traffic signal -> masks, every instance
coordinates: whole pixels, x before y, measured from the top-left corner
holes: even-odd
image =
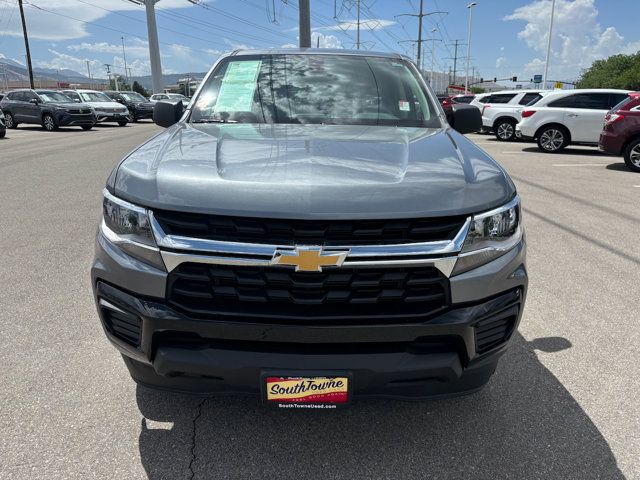
[[[493,82],[496,83],[497,83],[497,77],[494,77]]]
[[[512,78],[512,82],[517,82],[517,76],[513,76]]]
[[[484,83],[484,80],[481,76],[480,81],[480,83]]]

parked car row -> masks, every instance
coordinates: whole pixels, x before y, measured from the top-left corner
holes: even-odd
[[[521,139],[536,141],[540,150],[546,153],[558,153],[571,144],[598,146],[600,151],[611,154],[624,156],[625,162],[629,169],[640,173],[640,92],[614,89],[576,89],[551,91],[533,90],[511,90],[475,95],[469,104],[478,107],[482,114],[483,132],[493,132],[499,141],[510,141]],[[452,104],[466,102],[466,98],[459,100],[454,96],[440,99],[445,112]]]
[[[114,122],[121,126],[144,119],[152,119],[155,101],[150,101],[138,93],[131,91],[98,91],[82,89],[57,91],[49,89],[19,89],[7,93],[0,97],[0,138],[4,137],[7,128],[16,128],[21,124],[38,124],[48,131],[53,131],[66,126],[78,126],[85,130],[90,130],[96,123]],[[161,99],[170,102],[189,102],[187,98],[180,95],[177,99]]]

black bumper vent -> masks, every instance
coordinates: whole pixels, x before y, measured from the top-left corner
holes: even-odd
[[[352,322],[399,321],[424,320],[445,310],[449,305],[449,281],[434,267],[362,269],[340,268],[328,268],[321,272],[297,272],[292,268],[270,267],[241,267],[184,263],[169,274],[167,298],[171,306],[192,316],[210,316],[231,315],[247,317],[245,321],[269,321],[290,319],[309,323],[322,320]]]
[[[168,234],[224,241],[287,245],[328,245],[391,244],[449,240],[453,239],[462,227],[466,219],[464,216],[435,218],[371,220],[302,220],[272,219],[210,215],[154,210],[154,215],[164,231]]]
[[[514,305],[510,307],[478,322],[474,325],[476,342],[476,350],[477,354],[483,354],[503,344],[508,340],[514,329],[518,317],[519,305]]]
[[[115,337],[132,346],[137,347],[140,345],[141,331],[141,320],[136,316],[114,311],[103,307],[103,313],[107,330]]]

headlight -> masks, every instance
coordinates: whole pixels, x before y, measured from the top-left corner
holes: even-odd
[[[473,216],[470,225],[465,241],[452,274],[458,274],[483,265],[506,253],[521,241],[523,233],[521,221],[520,197],[516,196],[512,201],[499,208]]]
[[[112,195],[105,189],[103,193],[103,220],[101,226],[101,231],[105,238],[132,256],[144,262],[164,270],[165,267],[153,235],[147,210],[143,208],[120,199]]]

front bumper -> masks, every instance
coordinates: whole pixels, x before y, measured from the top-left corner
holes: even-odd
[[[97,120],[94,114],[71,114],[63,111],[61,112],[56,112],[55,117],[57,125],[62,126],[86,126],[95,124]]]
[[[133,118],[140,119],[152,119],[153,117],[153,110],[151,109],[130,109],[130,113]]]
[[[167,306],[164,300],[167,274],[128,256],[98,233],[95,259],[92,269],[92,282],[99,315],[107,337],[121,352],[133,378],[143,384],[171,390],[204,393],[230,392],[259,394],[262,370],[349,372],[353,375],[355,397],[423,398],[456,395],[476,391],[488,381],[518,324],[523,310],[527,285],[524,240],[504,255],[486,265],[450,278],[452,307],[442,314],[425,322],[360,324],[291,324],[274,322],[264,323],[251,316],[242,321],[219,318],[192,318]],[[482,330],[499,324],[504,326],[499,342],[488,346],[483,342],[493,334]]]
[[[101,123],[108,122],[115,122],[130,121],[130,115],[126,112],[122,113],[116,112],[98,112],[97,110],[96,115],[97,122]]]

